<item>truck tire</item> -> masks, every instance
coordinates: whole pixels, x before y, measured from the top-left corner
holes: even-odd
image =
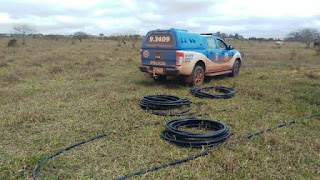
[[[204,80],[205,74],[203,67],[199,65],[197,65],[194,69],[192,75],[192,85],[196,86],[200,86],[202,85]]]
[[[238,75],[239,73],[241,64],[239,60],[236,60],[234,63],[232,70],[232,72],[230,74],[231,77],[234,77]]]

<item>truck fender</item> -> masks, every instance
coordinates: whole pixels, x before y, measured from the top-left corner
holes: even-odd
[[[234,55],[231,59],[230,62],[231,60],[232,66],[236,60],[239,59],[241,64],[242,64],[242,58],[240,53],[238,52],[235,54]]]
[[[196,52],[184,51],[180,51],[183,52],[184,52],[185,56],[184,61],[180,67],[178,69],[180,70],[180,74],[182,75],[186,75],[187,76],[191,75],[196,64],[197,63],[202,61],[205,67],[204,68],[205,72],[206,70],[207,58],[204,54]]]

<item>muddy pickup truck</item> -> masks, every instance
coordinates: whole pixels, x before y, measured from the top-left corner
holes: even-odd
[[[159,29],[148,32],[143,41],[140,52],[140,56],[141,62],[139,67],[140,71],[147,73],[157,81],[161,81],[165,80],[167,76],[183,76],[185,81],[186,82],[196,86],[202,85],[205,76],[212,76],[224,74],[230,74],[232,77],[238,74],[242,63],[242,59],[241,55],[232,45],[228,45],[224,40],[209,33],[207,34],[200,34],[190,33],[186,30],[182,30],[172,28],[168,30],[159,30]]]

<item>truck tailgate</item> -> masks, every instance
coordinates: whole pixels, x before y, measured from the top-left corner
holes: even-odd
[[[175,67],[176,63],[176,50],[168,49],[142,49],[142,64],[144,65],[157,66],[162,67],[160,66],[167,67]]]

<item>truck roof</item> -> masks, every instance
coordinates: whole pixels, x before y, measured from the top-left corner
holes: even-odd
[[[176,49],[182,49],[180,50],[187,49],[204,49],[205,47],[205,37],[209,36],[209,33],[203,34],[203,35],[195,33],[191,33],[187,30],[181,29],[172,28],[165,30],[159,29],[153,30],[148,32],[146,36],[144,42],[143,40],[142,48],[146,48],[147,46],[146,44],[145,46],[146,39],[152,34],[171,34],[174,38],[174,46],[173,46],[169,48]],[[161,48],[161,46],[154,46],[154,48]],[[214,36],[212,34],[212,32],[210,36]],[[151,48],[153,47],[148,47]],[[170,47],[165,47],[168,48]]]
[[[189,31],[184,29],[171,28],[169,29],[157,29],[149,32],[165,32],[169,31],[174,32],[185,32],[189,33],[191,32],[187,32]],[[200,33],[201,36],[212,36],[217,37],[213,34],[215,33]],[[196,33],[191,33],[193,34],[198,34]]]

